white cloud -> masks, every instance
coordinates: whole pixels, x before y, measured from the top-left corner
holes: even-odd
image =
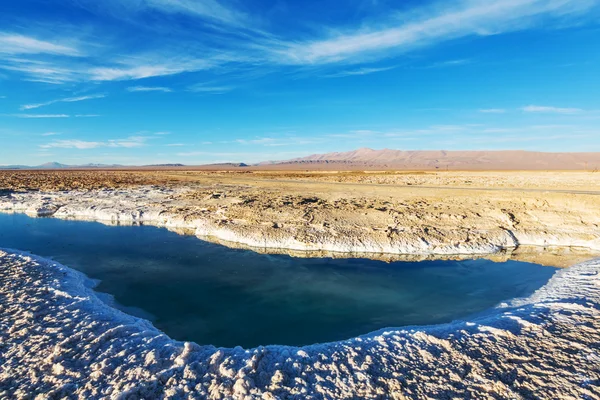
[[[247,145],[248,144],[264,144],[262,145],[271,144],[277,141],[273,138],[259,138],[257,139],[238,139],[233,142],[235,142],[239,144]]]
[[[191,157],[204,156],[211,158],[210,162],[216,162],[213,157],[225,157],[226,159],[219,160],[218,162],[224,162],[239,161],[244,159],[248,162],[255,162],[264,161],[270,159],[279,159],[285,157],[301,156],[306,155],[305,151],[282,152],[272,153],[246,152],[213,152],[195,151],[193,152],[185,152],[175,154],[181,157]]]
[[[203,83],[193,85],[188,88],[189,91],[197,93],[222,94],[229,92],[236,88],[232,86],[213,86]]]
[[[234,8],[231,4],[245,4],[239,1],[209,0],[76,0],[76,4],[94,12],[135,21],[136,14],[150,12],[157,19],[156,30],[149,34],[144,30],[147,53],[130,54],[130,50],[116,43],[105,42],[81,44],[70,31],[60,38],[39,34],[32,36],[0,32],[0,62],[0,69],[20,74],[26,80],[51,84],[92,81],[99,82],[134,80],[214,69],[221,71],[247,67],[244,72],[248,74],[264,74],[269,68],[284,65],[320,65],[330,63],[354,64],[390,57],[420,46],[427,46],[462,37],[491,35],[539,26],[546,28],[562,27],[579,22],[587,11],[589,20],[594,18],[598,0],[467,0],[439,1],[435,6],[424,6],[408,14],[392,14],[384,20],[363,21],[354,29],[343,29],[333,26],[324,28],[325,33],[306,40],[304,35],[282,39],[256,29],[258,24],[245,13]],[[208,29],[203,29],[201,40],[184,30],[167,14],[181,14],[202,18],[211,23]],[[193,86],[189,90],[202,93],[223,94],[236,88],[229,85],[202,84]],[[329,77],[364,75],[385,71],[394,67],[365,67],[338,72]],[[169,92],[169,87],[146,85],[127,88],[132,92],[158,91]],[[460,65],[468,60],[451,60],[434,66]]]
[[[40,148],[46,149],[53,148],[78,149],[92,149],[103,146],[103,142],[99,142],[76,140],[58,140],[47,144],[41,145],[40,144]]]
[[[163,92],[167,93],[172,92],[172,89],[171,89],[167,87],[155,87],[139,86],[135,86],[133,87],[129,87],[128,86],[127,91],[132,92]]]
[[[224,144],[233,143],[243,145],[259,145],[267,147],[295,146],[297,146],[317,143],[321,141],[320,139],[310,138],[305,138],[294,136],[284,137],[277,138],[265,137],[253,139],[238,139],[230,141],[226,141],[220,142]]]
[[[180,147],[185,146],[185,144],[179,143],[172,143],[170,144],[165,145],[168,147]]]
[[[77,56],[81,55],[79,50],[74,47],[49,41],[44,41],[31,37],[18,34],[4,32],[0,32],[0,53],[3,54],[17,55],[22,54],[45,54],[71,56]]]
[[[141,79],[150,77],[170,75],[176,74],[182,72],[183,70],[179,68],[172,68],[165,66],[155,65],[157,66],[138,66],[132,67],[112,68],[108,67],[94,68],[90,70],[91,80],[104,81],[126,80],[133,79]]]
[[[119,148],[135,148],[144,146],[147,138],[142,136],[133,136],[128,138],[103,141],[93,141],[71,140],[58,140],[39,146],[43,149],[55,148],[74,149],[93,149],[102,147]]]
[[[352,76],[358,76],[387,71],[397,68],[394,66],[389,67],[375,68],[361,68],[353,70],[343,71],[325,76],[328,78],[336,78]]]
[[[562,108],[549,106],[545,106],[529,105],[530,106],[522,107],[522,111],[529,113],[543,113],[566,114],[574,114],[583,112],[583,109],[573,108]]]
[[[174,75],[186,72],[194,72],[209,69],[215,66],[216,62],[208,57],[205,59],[199,59],[170,57],[164,53],[160,55],[150,55],[134,57],[120,61],[117,66],[109,67],[101,67],[91,68],[88,72],[90,80],[97,81],[108,81],[135,80],[153,77]],[[168,61],[164,59],[173,58]]]
[[[164,136],[165,135],[169,135],[172,133],[170,132],[155,132],[154,135]]]
[[[47,132],[40,135],[43,136],[53,136],[60,135],[60,133],[52,132]]]
[[[71,115],[63,114],[12,114],[12,116],[19,118],[32,119],[53,118],[69,118],[70,116]]]
[[[399,16],[396,21],[391,21],[385,26],[367,26],[323,39],[301,42],[273,42],[273,59],[281,63],[303,65],[343,62],[361,62],[367,59],[388,57],[399,51],[406,51],[419,46],[425,46],[467,36],[485,36],[520,30],[554,19],[585,15],[585,12],[597,6],[596,2],[591,0],[463,0],[447,5],[424,9],[419,13]]]
[[[100,2],[96,0],[77,0],[76,4],[85,8],[93,12],[108,14],[112,17],[117,17],[125,19],[132,18],[136,14],[150,10],[154,12],[158,11],[168,14],[179,14],[201,18],[215,24],[242,27],[247,24],[249,18],[246,14],[232,7],[230,1],[212,0],[103,0]]]
[[[29,110],[38,108],[43,107],[57,103],[66,103],[77,102],[95,99],[105,98],[107,96],[104,94],[97,94],[95,95],[91,95],[75,97],[65,98],[53,100],[44,103],[32,104],[24,105],[19,108],[22,110]]]
[[[469,64],[471,63],[471,59],[457,59],[455,60],[450,60],[437,62],[430,65],[425,68],[429,68],[434,69],[437,68],[442,68],[451,67]]]
[[[146,137],[142,136],[134,136],[124,139],[110,140],[106,143],[108,147],[121,147],[130,148],[141,147],[145,145]]]
[[[0,69],[7,71],[20,73],[25,75],[25,80],[35,82],[39,82],[51,84],[62,84],[68,82],[72,82],[83,78],[82,74],[70,66],[66,66],[58,65],[54,62],[40,60],[28,58],[15,57],[0,58]]]
[[[179,13],[195,15],[222,23],[232,25],[243,25],[247,18],[245,14],[232,8],[225,6],[221,2],[214,0],[148,0],[144,3],[149,7],[155,8],[167,13]]]
[[[494,108],[492,109],[480,109],[479,111],[480,113],[499,114],[506,113],[506,110],[504,109],[500,109]]]

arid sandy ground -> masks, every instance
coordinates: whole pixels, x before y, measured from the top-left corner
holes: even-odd
[[[0,190],[4,189],[4,198],[14,198],[18,194],[39,193],[39,209],[67,217],[83,217],[67,208],[78,202],[80,209],[97,202],[94,207],[111,208],[108,200],[101,203],[93,191],[115,191],[112,207],[121,207],[117,196],[126,196],[134,202],[124,210],[129,213],[147,205],[157,213],[200,223],[178,224],[197,228],[197,234],[260,248],[264,251],[296,250],[425,255],[467,255],[493,253],[520,246],[571,246],[598,252],[600,246],[600,174],[588,172],[291,172],[238,170],[220,172],[168,170],[152,171],[0,171]],[[145,196],[149,190],[172,190],[157,197]],[[109,217],[115,222],[124,222],[118,215]],[[71,196],[73,189],[82,193]],[[140,188],[150,189],[137,193]]]

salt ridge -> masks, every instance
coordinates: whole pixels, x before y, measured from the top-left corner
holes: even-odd
[[[295,250],[300,251],[325,251],[347,253],[430,255],[476,255],[491,254],[521,246],[535,246],[544,247],[553,246],[585,248],[591,250],[600,250],[600,236],[595,232],[553,232],[550,226],[544,233],[502,229],[487,233],[486,241],[458,242],[449,242],[433,245],[425,240],[414,236],[402,236],[393,241],[384,241],[369,235],[351,238],[341,234],[314,236],[309,240],[298,239],[292,232],[268,229],[258,223],[252,230],[247,226],[240,227],[234,224],[222,224],[216,214],[204,216],[196,214],[188,216],[185,210],[190,205],[173,200],[174,195],[185,193],[187,189],[161,189],[154,187],[141,187],[127,190],[102,190],[43,193],[36,192],[14,193],[0,198],[0,211],[25,213],[31,216],[51,216],[56,218],[95,221],[117,224],[128,224],[141,223],[174,229],[191,229],[198,237],[242,244],[251,247]]]

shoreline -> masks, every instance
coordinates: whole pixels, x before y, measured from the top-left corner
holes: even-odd
[[[87,398],[130,394],[139,397],[175,394],[185,398],[192,394],[214,398],[234,397],[267,398],[315,397],[321,395],[340,398],[375,397],[387,392],[391,397],[457,395],[493,393],[502,397],[525,396],[533,390],[542,397],[573,396],[594,396],[593,382],[598,372],[589,360],[600,359],[595,344],[600,338],[600,260],[577,265],[557,272],[546,285],[527,298],[508,301],[471,320],[460,320],[447,324],[419,327],[387,328],[344,341],[301,347],[267,346],[244,350],[173,341],[146,321],[112,308],[97,297],[85,275],[50,260],[28,254],[0,249],[0,280],[5,290],[0,319],[6,351],[0,357],[13,373],[0,373],[0,393],[8,396],[29,393],[77,394]],[[527,372],[532,368],[551,377],[540,384]],[[520,362],[520,370],[514,370],[514,354],[528,354]]]
[[[123,226],[127,227],[148,226],[167,230],[183,236],[193,236],[200,240],[232,249],[248,250],[259,254],[276,255],[284,255],[295,258],[365,259],[380,261],[388,263],[399,262],[415,262],[439,260],[460,261],[464,260],[485,259],[495,262],[505,262],[511,260],[534,263],[559,268],[565,268],[595,259],[600,257],[600,251],[594,251],[588,248],[582,247],[552,246],[520,246],[512,248],[500,249],[493,253],[437,254],[374,253],[369,253],[317,250],[311,251],[282,248],[268,248],[248,246],[242,243],[223,240],[213,236],[198,236],[193,228],[183,228],[157,224],[152,221],[119,221],[97,220],[78,218],[57,218],[53,216],[33,216],[24,212],[0,210],[0,214],[7,214],[24,215],[30,218],[53,218],[77,222],[91,222],[111,226]]]
[[[562,232],[556,227],[544,226],[536,231],[506,226],[493,227],[485,226],[487,221],[482,220],[480,229],[466,228],[456,238],[451,225],[443,234],[426,226],[414,233],[399,225],[384,232],[378,227],[353,227],[342,224],[333,228],[324,223],[324,227],[308,223],[289,227],[282,224],[261,220],[259,215],[255,220],[235,219],[227,216],[227,206],[213,210],[191,202],[185,197],[195,193],[190,188],[163,189],[149,186],[143,186],[126,190],[102,190],[55,192],[16,192],[0,197],[0,212],[22,213],[34,217],[46,217],[116,224],[143,224],[166,228],[175,231],[182,230],[189,231],[201,239],[231,247],[243,247],[254,251],[272,253],[286,252],[296,254],[326,253],[338,256],[358,254],[368,258],[419,257],[438,257],[493,256],[505,253],[511,253],[520,248],[547,248],[556,247],[588,250],[590,254],[600,253],[600,234],[594,225],[587,230],[575,231],[570,227]]]

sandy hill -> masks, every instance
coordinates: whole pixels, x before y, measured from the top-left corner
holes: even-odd
[[[319,154],[269,164],[273,166],[284,167],[298,167],[303,166],[316,168],[320,167],[330,169],[349,167],[362,167],[408,169],[428,169],[477,170],[496,169],[507,170],[516,169],[549,170],[591,170],[600,169],[600,153],[555,153],[520,151],[407,151],[387,149],[377,150],[362,148],[354,151]]]

